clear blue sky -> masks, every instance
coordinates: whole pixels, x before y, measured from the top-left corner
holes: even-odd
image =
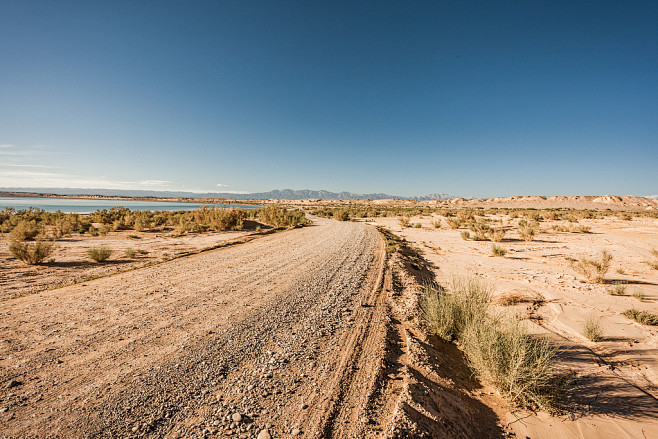
[[[617,194],[649,195],[658,193],[658,1],[523,1],[509,2],[429,1],[425,2],[253,1],[0,1],[0,186],[85,187],[220,191],[265,191],[277,188],[341,190],[409,195],[442,192],[466,196]]]

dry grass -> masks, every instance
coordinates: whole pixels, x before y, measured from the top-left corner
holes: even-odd
[[[646,311],[639,311],[635,309],[630,309],[621,313],[626,317],[644,325],[658,326],[658,314],[653,313]]]
[[[602,331],[599,319],[593,316],[586,317],[583,327],[583,332],[586,338],[594,342],[598,342],[603,340]]]
[[[610,267],[611,262],[613,258],[611,254],[605,250],[603,250],[599,259],[589,259],[582,256],[580,260],[569,259],[572,268],[578,273],[584,276],[587,282],[594,283],[602,283],[606,274]]]
[[[507,250],[502,247],[495,244],[493,244],[492,247],[492,255],[494,256],[498,256],[503,257],[506,255],[507,251]]]
[[[556,350],[546,339],[533,337],[527,331],[523,323],[518,317],[491,315],[489,308],[491,289],[486,283],[470,278],[454,278],[449,293],[437,284],[426,285],[424,298],[421,305],[422,317],[429,331],[445,340],[459,339],[471,367],[481,378],[495,386],[513,404],[522,407],[550,409],[554,406],[557,392],[553,366],[556,358]]]
[[[618,296],[622,296],[626,295],[627,283],[628,282],[622,281],[618,281],[613,284],[612,288],[608,289],[608,294]]]
[[[535,237],[539,230],[539,223],[535,221],[528,221],[523,219],[518,222],[519,230],[519,234],[521,238],[525,241],[533,241]]]

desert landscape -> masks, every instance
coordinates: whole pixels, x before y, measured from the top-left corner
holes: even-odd
[[[565,207],[541,197],[516,197],[506,200],[470,200],[438,206],[431,202],[302,200],[276,204],[233,225],[226,218],[244,218],[239,214],[215,210],[186,214],[193,221],[175,229],[166,225],[170,216],[140,223],[159,214],[89,215],[122,223],[105,234],[72,232],[58,238],[54,250],[40,264],[26,264],[12,254],[10,229],[1,239],[0,416],[2,437],[224,437],[245,438],[300,437],[477,438],[513,437],[648,438],[658,435],[658,235],[658,217],[652,199],[616,197],[580,197],[568,199]],[[554,357],[546,371],[546,391],[512,390],[532,383],[517,377],[510,388],[483,367],[460,332],[447,337],[437,327],[429,305],[432,293],[445,298],[460,295],[460,278],[488,290],[483,316],[513,320],[524,328],[521,340],[547,340]],[[95,262],[89,251],[100,246],[113,250],[107,260]],[[41,233],[52,233],[48,217],[45,213]],[[103,221],[89,223],[88,230],[103,229]],[[592,208],[603,199],[606,209]],[[310,221],[301,219],[301,207]],[[86,216],[76,217],[84,226]]]

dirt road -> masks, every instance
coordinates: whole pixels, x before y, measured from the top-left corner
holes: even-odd
[[[271,235],[239,246],[208,252],[80,284],[2,302],[0,318],[0,436],[13,437],[270,437],[347,437],[382,428],[362,414],[384,355],[383,246],[376,230],[366,225],[317,219],[312,226]]]

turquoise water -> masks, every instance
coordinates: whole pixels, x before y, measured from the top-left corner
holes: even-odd
[[[0,210],[9,207],[19,210],[26,209],[30,207],[34,207],[42,209],[48,212],[80,213],[81,214],[90,213],[100,209],[109,209],[118,206],[122,206],[131,210],[148,211],[166,211],[195,210],[203,204],[195,203],[167,202],[124,200],[86,199],[44,198],[16,197],[0,197]],[[260,206],[232,204],[205,204],[209,206],[251,208],[257,208]]]

